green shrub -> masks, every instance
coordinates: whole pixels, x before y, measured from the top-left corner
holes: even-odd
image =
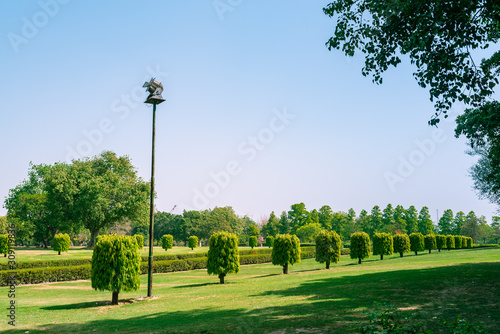
[[[391,234],[387,233],[375,233],[373,236],[373,255],[380,255],[380,259],[383,260],[383,255],[392,255],[394,250],[393,245],[393,238]]]
[[[447,235],[446,238],[446,246],[448,250],[453,249],[451,248],[455,248],[455,239],[453,235]]]
[[[458,249],[462,248],[462,238],[464,237],[457,235],[455,235],[454,238],[455,248]]]
[[[340,262],[342,245],[340,236],[334,231],[330,231],[322,230],[316,237],[315,258],[317,262],[322,263],[326,263],[326,269],[329,269],[330,263],[336,263]]]
[[[425,250],[426,248],[429,252],[430,255],[431,251],[431,250],[436,248],[436,236],[432,234],[429,234],[424,237]]]
[[[27,284],[36,284],[48,282],[67,281],[87,279],[90,279],[91,266],[88,264],[79,266],[59,267],[37,268],[32,268],[18,269],[10,271],[0,271],[0,285],[4,286],[8,285],[14,276],[15,278],[16,285]]]
[[[198,247],[198,243],[199,241],[197,236],[190,236],[188,240],[188,247],[192,249],[193,251],[193,249]]]
[[[9,251],[8,242],[9,244],[9,238],[8,234],[3,234],[1,235],[0,236],[0,254],[4,254],[4,257],[6,257]]]
[[[255,236],[250,236],[249,239],[249,245],[252,249],[257,246],[257,237]]]
[[[467,238],[469,237],[462,236],[462,247],[460,248],[465,248],[463,249],[467,248]]]
[[[101,236],[94,247],[92,258],[91,281],[92,288],[96,290],[107,290],[112,291],[112,305],[118,304],[118,294],[122,291],[137,291],[140,286],[140,254],[137,245],[137,239],[131,236],[118,236],[114,234],[113,235]]]
[[[407,234],[397,234],[393,236],[394,246],[394,252],[399,253],[402,258],[404,253],[410,252],[410,240]]]
[[[246,255],[240,256],[240,265],[253,264],[264,263],[271,262],[271,258],[272,258],[271,254],[258,254],[254,255]]]
[[[436,246],[439,252],[441,251],[439,250],[446,248],[447,244],[447,239],[445,235],[437,235],[436,238]]]
[[[53,250],[58,252],[58,256],[59,255],[63,252],[67,252],[69,250],[71,242],[70,235],[66,234],[59,233],[54,236],[53,241]]]
[[[418,256],[418,251],[425,251],[424,238],[422,234],[423,233],[418,232],[416,233],[412,233],[409,235],[410,243],[410,250],[416,253],[414,254]]]
[[[267,236],[266,239],[266,247],[267,245],[270,249],[273,245],[274,237],[272,236]]]
[[[467,237],[467,248],[473,248],[473,239],[471,237]]]
[[[283,274],[288,274],[288,265],[291,264],[300,263],[301,259],[301,254],[300,241],[297,236],[288,234],[279,234],[275,236],[272,252],[272,265],[279,265],[283,266]]]
[[[166,252],[168,249],[172,249],[173,245],[173,236],[169,234],[162,236],[162,247]]]
[[[356,233],[351,234],[350,258],[354,259],[358,258],[358,263],[361,264],[362,259],[370,257],[370,251],[371,253],[370,244],[370,239],[368,234],[364,232],[356,232]]]
[[[136,239],[138,246],[139,249],[142,250],[144,246],[144,236],[137,234],[133,236],[136,238]]]
[[[214,274],[219,276],[220,283],[224,285],[224,277],[230,273],[238,273],[240,268],[238,242],[238,238],[234,233],[220,232],[212,234],[209,240],[209,247],[207,265],[207,271],[209,275]]]

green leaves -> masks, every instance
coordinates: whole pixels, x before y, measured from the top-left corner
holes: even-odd
[[[272,265],[279,265],[283,266],[287,264],[291,264],[300,263],[301,259],[300,254],[300,241],[297,236],[288,234],[279,234],[275,236],[272,252]]]
[[[334,231],[330,231],[322,230],[316,237],[315,241],[316,243],[316,261],[320,263],[327,263],[327,269],[330,263],[337,263],[340,261],[342,245],[341,239],[339,235]]]
[[[167,251],[167,250],[172,248],[173,246],[173,236],[168,234],[162,236],[162,248]]]
[[[370,239],[368,234],[364,232],[358,232],[351,235],[350,257],[353,259],[358,259],[361,264],[361,260],[370,257]]]
[[[207,263],[207,270],[208,274],[221,275],[225,276],[230,273],[238,273],[240,268],[239,257],[238,238],[234,233],[218,232],[212,235],[209,240],[209,247]],[[221,282],[223,282],[222,278]]]
[[[0,237],[0,254],[4,254],[4,255],[8,254],[9,250],[9,235],[7,234],[1,234]]]
[[[250,236],[249,239],[249,245],[252,249],[257,246],[257,237],[255,236]]]
[[[192,249],[193,249],[197,247],[198,247],[198,237],[196,236],[190,236],[188,240],[188,247]]]
[[[418,251],[422,251],[425,249],[424,240],[422,233],[412,233],[409,235],[410,243],[410,250],[416,253],[416,255]]]
[[[387,233],[375,233],[373,237],[373,255],[392,255],[394,250],[393,247],[393,237],[391,234]]]
[[[53,250],[59,252],[67,252],[69,249],[71,242],[70,235],[66,234],[59,233],[54,236],[53,243]]]
[[[395,234],[393,238],[394,248],[394,252],[399,253],[400,253],[400,256],[403,256],[403,253],[406,253],[410,251],[410,240],[407,234]]]

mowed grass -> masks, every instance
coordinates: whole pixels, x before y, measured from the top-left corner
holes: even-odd
[[[330,270],[324,270],[324,265],[309,259],[293,266],[289,275],[281,275],[281,267],[264,264],[242,266],[240,273],[228,275],[226,285],[217,284],[219,278],[207,275],[205,270],[154,275],[153,300],[136,300],[147,293],[147,275],[141,276],[141,291],[120,294],[120,305],[110,306],[111,292],[92,290],[88,281],[43,284],[16,287],[17,329],[10,331],[3,314],[0,331],[26,333],[167,333],[294,333],[306,331],[313,333],[354,333],[354,326],[366,320],[366,311],[371,310],[375,301],[389,303],[401,310],[409,311],[430,330],[441,331],[440,319],[455,319],[459,316],[473,322],[481,321],[492,334],[498,332],[500,321],[500,248],[484,249],[442,251],[415,255],[406,254],[404,258],[397,256],[386,256],[382,262],[373,256],[361,265],[344,255],[340,264],[332,265]],[[1,296],[7,296],[7,288],[2,287]]]

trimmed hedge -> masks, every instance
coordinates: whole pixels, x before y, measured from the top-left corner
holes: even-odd
[[[423,251],[425,250],[424,237],[421,232],[415,232],[417,233],[412,233],[409,235],[410,243],[410,250],[416,253],[414,254],[417,255],[419,251]]]
[[[380,255],[380,260],[383,260],[383,255],[392,255],[394,250],[393,247],[393,237],[391,234],[387,233],[375,233],[373,236],[373,255]]]
[[[445,249],[447,244],[447,240],[445,235],[437,235],[436,238],[436,246],[439,252],[440,252],[441,249]]]
[[[85,279],[90,279],[91,265],[86,265],[65,267],[35,268],[30,268],[12,271],[4,271],[0,272],[0,286],[5,286],[10,283],[11,275],[16,274],[16,285],[25,284],[35,284],[47,282],[66,281]]]
[[[362,259],[370,257],[371,248],[370,243],[370,239],[368,234],[364,232],[357,232],[352,234],[351,233],[351,238],[350,257],[353,259],[358,259],[358,264],[361,264]]]

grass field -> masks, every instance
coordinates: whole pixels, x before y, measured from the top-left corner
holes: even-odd
[[[329,270],[323,270],[324,266],[311,259],[292,266],[290,275],[282,275],[280,267],[265,264],[242,266],[239,274],[228,276],[226,285],[217,284],[219,278],[207,275],[205,270],[154,275],[153,299],[139,300],[146,295],[147,275],[141,276],[141,290],[133,293],[120,293],[120,305],[110,307],[111,292],[92,291],[89,281],[44,284],[16,287],[17,322],[16,330],[10,330],[4,314],[0,331],[26,333],[161,333],[348,333],[355,332],[353,326],[366,320],[366,311],[372,309],[374,302],[386,302],[402,310],[409,311],[429,329],[440,332],[439,319],[456,319],[458,315],[472,322],[482,322],[490,333],[498,333],[500,321],[500,248],[485,248],[424,253],[417,255],[389,256],[380,261],[374,257],[360,265],[346,256]],[[1,296],[7,296],[7,288],[1,288]],[[1,308],[5,310],[6,298],[2,297]]]

